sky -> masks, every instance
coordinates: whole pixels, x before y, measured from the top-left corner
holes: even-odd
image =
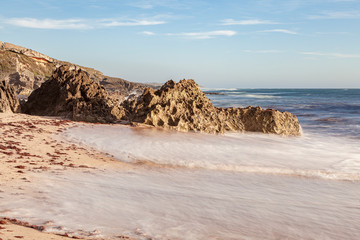
[[[177,81],[190,78],[195,80],[200,86],[224,88],[360,88],[360,0],[184,0],[10,0],[0,0],[0,41],[8,42],[35,50],[54,58],[97,69],[110,76],[123,78],[130,81],[162,83],[170,79]]]

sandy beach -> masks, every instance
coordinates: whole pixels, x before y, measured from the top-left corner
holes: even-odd
[[[14,114],[0,113],[0,179],[0,192],[10,193],[14,195],[25,194],[29,190],[27,186],[30,184],[42,184],[36,177],[36,173],[47,171],[51,173],[61,172],[70,169],[74,171],[90,171],[109,168],[114,169],[123,165],[110,157],[94,150],[73,144],[68,143],[61,140],[55,140],[55,136],[63,131],[64,128],[71,127],[77,124],[84,124],[67,121],[60,118],[31,116],[22,114]],[[35,240],[48,239],[68,239],[66,232],[63,236],[42,232],[46,230],[46,223],[42,226],[35,226],[28,223],[19,221],[15,219],[9,219],[1,218],[7,210],[3,208],[0,217],[0,239],[4,240],[17,239]],[[69,237],[78,238],[70,235],[69,235]]]

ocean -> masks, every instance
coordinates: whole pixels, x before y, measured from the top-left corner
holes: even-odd
[[[217,93],[208,96],[216,107],[237,107],[258,106],[292,112],[298,117],[302,128],[302,137],[286,137],[256,133],[228,133],[224,135],[214,135],[194,133],[184,133],[148,128],[135,128],[117,125],[82,125],[69,129],[61,136],[68,140],[89,146],[113,156],[127,167],[105,171],[74,172],[68,171],[56,174],[44,173],[41,186],[34,186],[36,194],[25,196],[11,196],[11,200],[4,197],[0,204],[2,209],[11,209],[5,214],[35,223],[51,221],[54,227],[51,231],[60,231],[54,226],[63,226],[62,230],[73,230],[96,231],[96,236],[117,236],[123,234],[139,239],[337,239],[360,239],[360,89],[202,89],[206,92]]]

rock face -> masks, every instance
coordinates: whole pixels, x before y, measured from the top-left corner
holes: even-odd
[[[54,72],[50,79],[45,82],[29,96],[28,101],[24,104],[23,111],[26,113],[35,115],[64,116],[74,120],[81,121],[107,123],[121,119],[125,113],[117,103],[109,97],[105,89],[97,83],[90,79],[89,74],[83,70],[78,68],[66,66],[61,66]]]
[[[166,83],[157,91],[148,87],[138,99],[129,100],[123,103],[124,108],[127,109],[127,119],[134,122],[142,123],[154,126],[182,131],[188,131],[192,130],[197,132],[216,133],[223,133],[226,131],[236,131],[241,132],[245,131],[271,133],[285,135],[300,135],[300,128],[297,117],[287,112],[281,112],[270,109],[264,110],[259,107],[237,108],[215,108],[210,101],[193,80],[183,80],[177,83],[171,80]]]
[[[29,57],[20,53],[14,52],[4,48],[0,50],[0,80],[4,80],[8,83],[13,86],[17,94],[24,95],[29,95],[32,91],[40,86],[42,82],[49,78],[55,69],[54,64],[46,61],[38,60],[34,58]]]
[[[0,112],[19,112],[20,110],[20,106],[16,95],[14,90],[12,86],[10,86],[4,81],[0,81]]]

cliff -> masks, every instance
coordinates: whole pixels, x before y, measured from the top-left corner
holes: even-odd
[[[56,68],[63,65],[77,67],[88,73],[90,78],[96,82],[104,85],[110,95],[119,100],[123,100],[124,98],[132,93],[141,93],[147,85],[127,81],[120,78],[113,78],[106,76],[101,72],[92,68],[85,67],[52,58],[36,51],[9,43],[4,43],[0,41],[0,80],[4,80],[14,87],[16,94],[25,96],[29,96],[33,90],[39,88],[42,83],[49,79]]]

